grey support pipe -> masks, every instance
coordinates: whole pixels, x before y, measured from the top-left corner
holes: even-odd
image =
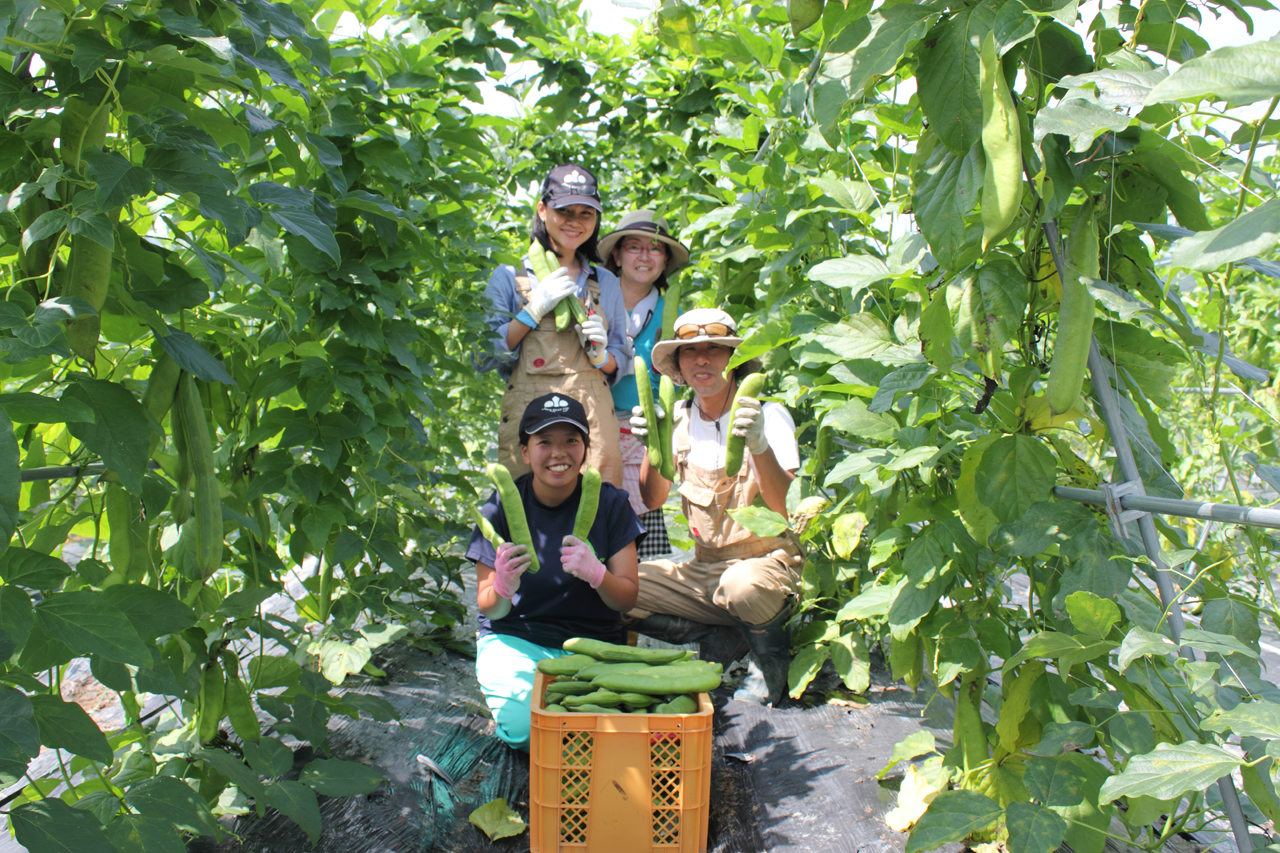
[[[1127,495],[1119,499],[1123,509],[1163,515],[1276,529],[1280,529],[1280,510],[1196,501],[1171,499],[1144,495]],[[1054,496],[1061,499],[1089,505],[1106,507],[1105,495],[1099,490],[1059,486],[1054,488]]]

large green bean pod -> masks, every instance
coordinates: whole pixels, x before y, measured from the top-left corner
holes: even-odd
[[[982,245],[984,250],[1010,226],[1019,213],[1023,188],[1022,181],[1021,141],[1019,121],[992,35],[988,35],[982,44],[980,86],[983,111],[982,145],[986,161],[981,209],[984,228]]]
[[[489,521],[480,511],[479,508],[473,507],[471,511],[471,517],[483,537],[497,550],[504,541],[497,533],[496,530]]]
[[[743,464],[745,452],[745,438],[731,433],[727,439],[725,472],[727,477],[732,478],[738,476]],[[736,393],[729,417],[729,429],[732,430],[736,417],[738,408],[737,399],[741,397],[748,397],[757,398],[764,389],[766,377],[760,373],[753,373],[743,380]]]
[[[674,697],[668,702],[660,704],[653,708],[652,713],[663,714],[689,714],[698,712],[698,701],[695,695],[683,694]]]
[[[123,581],[126,577],[133,560],[133,544],[130,494],[121,486],[111,482],[106,486],[104,498],[105,509],[109,530],[109,549],[113,573]]]
[[[187,445],[186,437],[187,433],[184,422],[184,408],[176,404],[178,392],[175,388],[175,401],[170,418],[172,435],[176,458],[174,475],[175,483],[175,493],[171,501],[170,510],[172,521],[179,526],[183,525],[190,516],[192,511],[190,450]]]
[[[219,734],[219,725],[224,715],[225,683],[223,671],[218,661],[212,660],[206,664],[203,674],[198,706],[197,721],[198,736],[202,744],[214,739]]]
[[[559,703],[568,708],[589,704],[599,705],[605,707],[616,707],[623,702],[622,696],[609,690],[597,689],[588,694],[578,695],[566,695]]]
[[[679,315],[679,303],[682,292],[682,285],[677,282],[670,282],[663,296],[663,313],[656,341],[661,341],[671,338],[674,334],[673,328],[675,320]]]
[[[677,649],[645,649],[624,645],[615,644],[588,638],[575,637],[565,641],[562,646],[564,650],[574,653],[588,655],[602,661],[614,662],[660,664],[680,659],[684,656],[684,651]]]
[[[156,357],[142,400],[144,406],[158,422],[162,422],[172,406],[176,392],[181,369],[165,350],[160,349]]]
[[[1093,335],[1093,326],[1096,310],[1095,300],[1088,288],[1086,280],[1097,279],[1099,272],[1099,243],[1092,201],[1087,201],[1078,214],[1067,241],[1065,259],[1068,270],[1062,284],[1062,295],[1059,307],[1058,324],[1045,396],[1054,414],[1061,414],[1071,409],[1081,392]]]
[[[684,667],[652,666],[642,671],[604,674],[593,679],[593,685],[619,693],[639,693],[651,695],[664,695],[705,692],[716,689],[721,684],[721,676],[712,671]]]
[[[574,676],[584,667],[595,663],[596,659],[587,655],[577,654],[571,654],[566,656],[544,659],[537,662],[536,669],[541,673],[559,678],[566,678]],[[556,681],[552,685],[562,682]]]
[[[528,572],[535,573],[540,569],[540,563],[536,553],[524,509],[519,492],[508,469],[499,464],[488,464],[487,472],[497,491],[505,514],[512,543],[525,546],[532,559]]]
[[[673,380],[664,374],[660,379],[659,392],[659,400],[663,409],[663,415],[659,423],[660,440],[662,447],[662,466],[661,473],[665,480],[672,481],[675,477],[675,456],[673,444],[676,397],[676,390]]]
[[[602,478],[600,472],[590,465],[586,465],[582,478],[582,491],[573,529],[573,536],[583,542],[587,542],[589,534],[597,515],[601,488]]]
[[[648,425],[648,432],[645,438],[650,467],[661,473],[663,466],[664,451],[662,446],[660,425],[657,416],[649,368],[642,356],[635,356],[635,374],[640,407]]]
[[[100,313],[105,301],[110,281],[112,249],[83,234],[71,236],[69,254],[62,287],[62,296],[83,300]],[[75,96],[65,102],[61,118],[59,149],[63,163],[72,169],[79,169],[83,150],[100,148],[104,141],[108,125],[109,111],[105,105],[93,105]],[[97,313],[67,320],[65,334],[71,349],[78,357],[93,363],[101,326]],[[114,226],[117,212],[109,217]]]
[[[191,557],[201,577],[207,577],[221,567],[223,544],[223,526],[221,497],[215,471],[212,443],[195,379],[184,371],[180,378],[175,406],[181,413],[181,425],[186,443],[193,495],[194,548]]]

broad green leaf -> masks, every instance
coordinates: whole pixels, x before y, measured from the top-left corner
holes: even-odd
[[[1123,673],[1135,659],[1152,655],[1163,656],[1177,653],[1177,646],[1168,638],[1161,634],[1148,631],[1135,625],[1126,635],[1121,645],[1117,665],[1119,671]]]
[[[1079,764],[1064,757],[1058,758],[1033,757],[1027,761],[1023,781],[1032,797],[1049,807],[1075,807],[1089,800],[1089,778]]]
[[[12,424],[4,412],[0,410],[0,554],[4,553],[12,536],[18,525],[21,491],[20,472],[20,453]]]
[[[18,843],[32,853],[118,853],[108,839],[96,817],[87,811],[74,808],[54,796],[14,807],[9,814],[9,820]]]
[[[222,363],[189,334],[170,327],[167,334],[157,339],[164,349],[183,370],[206,382],[224,383],[233,387],[239,387]]]
[[[1211,600],[1205,604],[1201,620],[1201,630],[1232,636],[1256,649],[1261,635],[1258,615],[1256,610],[1243,602],[1233,598],[1220,598]]]
[[[853,97],[858,97],[866,84],[878,75],[888,74],[897,66],[908,46],[924,36],[928,27],[928,19],[936,14],[934,9],[925,5],[903,4],[879,9],[867,17],[869,27],[865,36],[849,54],[847,89]]]
[[[977,45],[985,35],[992,31],[997,9],[996,3],[985,2],[959,8],[946,20],[931,32],[928,46],[920,51],[920,62],[916,76],[919,100],[930,125],[953,154],[963,157],[981,138],[983,113],[982,96],[979,80],[981,73],[981,62]]]
[[[975,145],[966,156],[955,156],[942,143],[929,144],[927,137],[916,156],[915,187],[912,200],[917,222],[939,264],[954,271],[968,265],[979,253],[980,224],[975,235],[966,227],[965,216],[975,208],[983,179],[983,156],[980,146]]]
[[[1197,649],[1201,651],[1223,655],[1238,653],[1257,660],[1260,656],[1258,652],[1231,636],[1192,628],[1187,628],[1180,637],[1181,645]]]
[[[773,537],[781,535],[788,527],[787,519],[778,513],[765,507],[748,506],[742,508],[728,511],[737,523],[758,536]]]
[[[1052,107],[1043,108],[1035,117],[1034,138],[1038,146],[1047,134],[1059,134],[1070,138],[1072,150],[1078,153],[1088,151],[1099,134],[1108,131],[1119,132],[1128,128],[1131,118],[1085,97],[1076,97],[1069,100],[1064,99]]]
[[[830,655],[830,647],[826,644],[810,644],[801,649],[792,660],[789,667],[788,676],[789,693],[792,698],[799,698],[812,680],[816,677],[822,666]]]
[[[72,753],[105,764],[110,764],[113,759],[113,751],[103,733],[80,705],[62,700],[56,696],[44,694],[31,697],[34,718],[39,730],[41,743],[48,747],[67,750]]]
[[[1059,815],[1042,806],[1031,803],[1015,802],[1009,805],[1006,814],[1006,825],[1009,835],[1007,846],[1009,853],[1052,853],[1060,846],[1066,833],[1067,825]]]
[[[134,165],[118,153],[90,147],[81,154],[88,178],[96,184],[95,199],[97,212],[106,212],[122,206],[130,199],[148,193],[154,180],[148,170]]]
[[[1187,61],[1152,90],[1145,100],[1146,105],[1211,97],[1233,105],[1243,105],[1280,95],[1280,35],[1268,40],[1240,46],[1223,47]]]
[[[1090,85],[1096,87],[1098,103],[1105,107],[1129,108],[1142,106],[1153,88],[1168,76],[1168,72],[1161,68],[1142,71],[1117,68],[1106,68],[1080,75],[1070,75],[1061,79],[1058,84],[1067,90]]]
[[[469,822],[482,830],[491,842],[504,838],[518,836],[526,830],[526,825],[516,812],[509,808],[505,798],[497,798],[473,810],[469,815]]]
[[[31,633],[34,622],[34,615],[29,594],[18,587],[6,584],[0,588],[0,656],[6,658],[23,649]]]
[[[141,815],[126,814],[116,818],[107,829],[107,836],[119,851],[129,851],[129,853],[185,853],[188,848],[181,834],[167,821]]]
[[[910,761],[918,757],[936,751],[935,737],[931,731],[921,730],[912,733],[894,745],[893,751],[887,763],[877,775],[876,779],[884,779],[900,761]]]
[[[120,584],[103,589],[102,596],[107,602],[120,610],[129,620],[143,640],[153,641],[159,636],[179,633],[195,624],[197,618],[194,610],[180,601],[172,594],[139,584]]]
[[[1271,740],[1280,740],[1280,705],[1258,699],[1240,704],[1229,710],[1216,710],[1200,725],[1205,730],[1223,733],[1229,730],[1241,737],[1255,737]]]
[[[978,498],[1000,520],[1007,523],[1017,519],[1027,512],[1031,505],[1048,497],[1056,479],[1057,462],[1051,451],[1038,439],[1023,434],[998,438],[984,453],[976,475],[975,485]]]
[[[315,792],[298,781],[280,781],[267,786],[265,799],[268,804],[298,824],[309,837],[313,845],[318,841],[322,828],[322,820]]]
[[[853,620],[863,620],[887,616],[891,605],[899,593],[901,585],[909,582],[903,577],[899,577],[891,582],[878,582],[865,588],[856,596],[844,604],[837,613],[836,620],[842,622]]]
[[[74,399],[62,400],[27,392],[17,393],[0,394],[0,409],[15,423],[67,423],[71,422],[92,423],[94,419],[93,409]]]
[[[259,777],[259,773],[244,762],[228,753],[218,749],[202,749],[197,755],[218,773],[225,777],[247,795],[256,798],[265,796],[265,786]]]
[[[807,274],[808,278],[838,289],[850,288],[855,292],[875,282],[898,275],[882,260],[868,255],[852,255],[845,257],[824,261],[811,268]]]
[[[1054,659],[1066,654],[1078,651],[1084,647],[1078,638],[1062,633],[1045,631],[1037,634],[1028,639],[1017,655],[1005,662],[1001,671],[1007,673],[1020,664],[1041,657]]]
[[[919,360],[919,354],[896,342],[893,334],[883,319],[871,312],[862,312],[848,317],[839,324],[821,326],[811,333],[811,341],[845,360],[872,359],[891,366],[910,363]]]
[[[352,796],[368,794],[377,788],[386,778],[380,771],[358,762],[335,759],[317,759],[309,764],[303,769],[299,781],[321,794],[333,797]]]
[[[8,583],[32,589],[47,591],[58,588],[73,571],[70,566],[58,559],[30,549],[13,546],[0,555],[0,576]]]
[[[926,583],[923,587],[915,585],[908,580],[897,591],[888,613],[888,620],[893,638],[900,641],[939,603],[939,594],[942,583],[936,580]]]
[[[894,403],[896,395],[900,392],[912,392],[921,388],[936,371],[930,364],[919,362],[901,367],[884,377],[871,402],[867,407],[869,412],[878,413],[889,411]]]
[[[181,830],[198,835],[218,835],[219,830],[206,802],[192,787],[181,780],[170,776],[158,776],[132,787],[126,793],[125,799],[128,805],[144,815],[164,819]]]
[[[26,694],[9,687],[0,687],[0,783],[11,784],[21,778],[30,760],[38,756],[40,752],[39,732],[35,722],[32,705]]]
[[[108,660],[149,668],[153,662],[149,651],[124,613],[106,601],[102,594],[86,590],[54,594],[35,605],[36,625],[47,635],[63,642],[75,652],[84,655],[95,653]]]
[[[1028,661],[1022,668],[1009,686],[1008,693],[1001,708],[996,730],[999,737],[999,744],[1007,753],[1012,753],[1018,748],[1019,734],[1023,721],[1030,710],[1033,689],[1044,674],[1045,666],[1041,661]]]
[[[1026,749],[1028,754],[1045,758],[1056,758],[1073,751],[1088,748],[1095,740],[1095,728],[1083,722],[1072,722],[1064,723],[1052,722],[1043,729],[1040,741],[1033,746]]]
[[[1243,760],[1219,746],[1194,742],[1179,744],[1162,743],[1152,752],[1131,757],[1123,772],[1108,779],[1102,786],[1099,803],[1109,803],[1122,796],[1136,795],[1153,797],[1159,799],[1174,799],[1186,793],[1205,789],[1241,765]]]
[[[859,544],[862,532],[869,522],[867,516],[859,511],[841,514],[832,525],[832,544],[839,556],[847,561]]]
[[[369,623],[360,629],[360,633],[365,639],[371,649],[376,649],[382,646],[395,641],[409,634],[410,630],[407,626],[400,624],[378,623]]]
[[[24,232],[21,239],[21,244],[24,251],[29,250],[32,245],[65,229],[69,224],[71,217],[67,211],[60,208],[45,213],[35,220]]]
[[[928,809],[912,830],[906,846],[906,853],[923,853],[934,850],[945,844],[962,842],[970,835],[990,827],[1004,812],[997,803],[984,795],[973,791],[953,790],[940,793],[930,804]]]
[[[1114,744],[1128,754],[1138,754],[1150,752],[1156,745],[1154,729],[1144,713],[1133,711],[1126,711],[1116,715],[1107,723],[1107,729]]]
[[[400,720],[400,715],[392,704],[381,697],[348,692],[342,696],[342,703],[368,715],[379,722],[390,722]]]
[[[331,228],[320,220],[313,211],[294,208],[278,208],[270,211],[269,215],[288,232],[304,238],[319,250],[329,256],[336,262],[341,262],[341,250]]]
[[[845,634],[830,643],[830,654],[833,666],[847,688],[857,694],[865,693],[870,685],[870,661],[865,646],[860,639],[851,634]]]
[[[243,754],[254,770],[266,777],[276,777],[286,774],[293,765],[294,757],[292,750],[279,740],[272,737],[264,737],[256,744],[247,742],[242,745]]]
[[[964,272],[948,285],[947,296],[949,305],[953,306],[955,317],[955,338],[988,376],[998,374],[1002,360],[1002,351],[1006,343],[1015,337],[1026,310],[1027,277],[1009,257],[998,257],[977,269]]]
[[[951,343],[954,338],[954,329],[950,309],[947,303],[947,288],[939,288],[933,292],[927,307],[923,311],[918,332],[922,345],[922,351],[930,363],[945,373],[949,371],[954,360]]]
[[[1175,266],[1197,271],[1208,272],[1255,255],[1268,256],[1276,246],[1280,233],[1280,199],[1271,199],[1220,228],[1199,232],[1179,240],[1170,248],[1170,263]]]
[[[889,414],[870,412],[866,403],[859,399],[853,399],[827,412],[823,419],[823,425],[861,439],[872,440],[889,438],[900,428],[897,420]]]
[[[66,395],[93,408],[95,423],[69,423],[66,428],[90,450],[98,455],[110,470],[114,472],[128,491],[139,495],[142,490],[142,479],[150,452],[151,429],[146,412],[136,397],[120,384],[103,380],[83,380],[68,388]]]
[[[846,209],[855,212],[865,212],[871,209],[876,203],[876,195],[870,186],[864,182],[819,177],[811,179],[810,183],[818,187],[828,196]],[[810,277],[818,278],[811,271]]]
[[[288,687],[298,683],[302,668],[288,657],[265,655],[253,658],[249,665],[249,672],[254,690],[265,690],[277,687]]]
[[[981,462],[986,452],[998,437],[996,433],[989,433],[975,440],[965,451],[961,460],[961,472],[956,487],[960,516],[967,531],[982,546],[986,546],[998,522],[994,513],[979,501],[977,490],[977,476]]]
[[[1120,609],[1113,600],[1101,598],[1090,592],[1082,590],[1071,594],[1066,600],[1067,611],[1072,623],[1079,632],[1100,639],[1107,637],[1112,627],[1121,619]]]

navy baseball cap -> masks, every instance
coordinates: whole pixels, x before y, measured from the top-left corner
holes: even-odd
[[[519,425],[520,435],[534,435],[552,424],[565,423],[574,426],[585,435],[589,435],[589,431],[585,409],[582,404],[573,398],[559,393],[551,393],[534,399],[526,408]]]
[[[550,207],[558,209],[575,204],[587,205],[599,212],[603,212],[597,182],[593,173],[584,167],[571,163],[554,167],[547,176],[542,185],[541,200]]]

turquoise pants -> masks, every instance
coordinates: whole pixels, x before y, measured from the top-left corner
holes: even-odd
[[[488,634],[477,639],[476,676],[488,706],[497,725],[497,736],[512,747],[528,752],[529,747],[531,720],[530,706],[537,661],[565,656],[566,651],[541,646],[521,638],[498,634]]]

